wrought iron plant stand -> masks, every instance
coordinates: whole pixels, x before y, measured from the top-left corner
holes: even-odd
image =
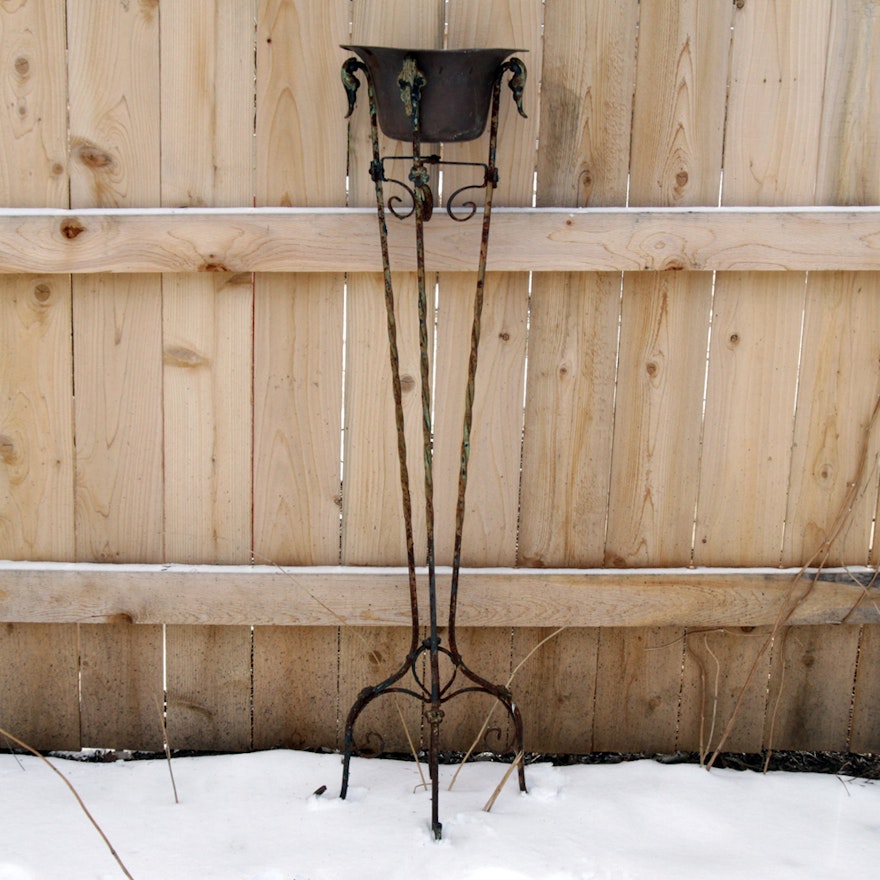
[[[386,314],[398,450],[412,625],[411,649],[399,669],[383,681],[362,690],[350,710],[345,727],[341,798],[347,797],[354,725],[365,707],[383,694],[402,693],[421,700],[429,727],[429,766],[432,800],[431,828],[436,839],[442,835],[438,804],[439,746],[444,704],[463,693],[483,692],[502,703],[513,726],[517,753],[523,752],[523,726],[520,712],[507,686],[494,684],[471,670],[462,659],[456,640],[456,613],[475,384],[493,193],[497,185],[496,152],[501,84],[506,72],[520,115],[526,69],[511,49],[417,50],[362,46],[342,46],[357,54],[342,65],[342,80],[348,96],[348,117],[353,113],[362,72],[367,84],[372,147],[371,177],[375,187],[384,278]],[[433,437],[428,345],[430,334],[426,284],[424,226],[435,208],[429,168],[442,165],[470,165],[483,171],[483,181],[460,188],[446,200],[446,211],[453,220],[465,221],[479,213],[475,202],[465,201],[462,213],[454,211],[456,199],[464,190],[485,189],[482,228],[465,396],[446,644],[438,636],[432,463]],[[415,217],[427,552],[426,557],[429,605],[429,636],[421,638],[412,517],[411,491],[407,463],[394,295],[389,254],[384,185],[387,181],[407,189],[413,205],[401,212],[400,199],[392,195],[386,207],[395,217]],[[422,143],[447,143],[477,139],[484,133],[488,116],[489,131],[487,163],[450,162],[437,155],[422,155]],[[390,138],[412,143],[412,156],[380,156],[379,127]],[[385,175],[386,161],[410,161],[409,185]],[[440,655],[445,655],[452,669],[447,681],[441,680]],[[526,791],[522,759],[517,767],[520,789]],[[427,656],[427,674],[420,671],[419,662]],[[403,683],[409,673],[416,684]]]

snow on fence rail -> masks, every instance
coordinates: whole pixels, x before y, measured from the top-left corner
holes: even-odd
[[[557,752],[699,749],[711,716],[720,732],[738,706],[728,748],[880,749],[880,628],[876,624],[877,401],[880,390],[880,121],[871,100],[880,88],[880,22],[869,0],[704,1],[445,0],[138,4],[52,1],[0,7],[0,75],[4,88],[0,165],[0,559],[0,724],[37,746],[155,748],[162,743],[155,699],[166,698],[168,731],[175,748],[223,749],[339,745],[340,711],[408,647],[400,620],[368,619],[372,607],[393,618],[394,570],[404,562],[382,305],[364,115],[345,123],[340,42],[425,46],[512,45],[528,48],[527,121],[501,122],[499,210],[493,227],[464,548],[468,573],[459,643],[475,666],[500,680],[559,624],[567,624],[516,676],[529,749]],[[437,291],[435,475],[439,561],[450,549],[470,284],[472,237],[439,215],[428,226],[429,260]],[[410,313],[408,227],[394,229],[404,376],[418,376],[416,333]],[[466,746],[482,720],[467,706],[449,706],[443,743]],[[395,708],[378,705],[368,722],[389,750],[406,747]],[[786,618],[778,610],[814,582],[792,575],[804,565],[832,567]],[[420,433],[417,404],[404,382],[414,438]],[[289,578],[310,585],[308,601],[288,590]]]

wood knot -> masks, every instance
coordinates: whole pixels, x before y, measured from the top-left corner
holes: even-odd
[[[409,375],[402,376],[400,381],[401,385],[401,390],[405,393],[411,392],[415,387],[416,383],[414,378]]]
[[[204,272],[230,272],[229,268],[224,263],[217,261],[209,261],[204,263],[199,267],[199,271]]]
[[[684,188],[687,184],[689,180],[689,176],[687,172],[683,170],[676,173],[676,183],[679,188]]]
[[[499,337],[502,341],[506,342],[510,340],[510,336],[509,332],[505,331],[503,331],[499,333]]]
[[[729,338],[730,347],[734,347],[738,345],[740,341],[740,337],[738,333],[732,333]]]
[[[86,231],[86,229],[77,218],[71,218],[63,221],[60,228],[62,235],[69,240],[74,240],[82,233]]]
[[[112,168],[114,164],[114,160],[111,154],[101,149],[96,145],[90,142],[84,142],[74,151],[78,159],[86,166],[95,171],[105,171]]]
[[[4,464],[11,465],[15,462],[15,446],[12,438],[6,435],[0,435],[0,459]]]
[[[48,302],[51,297],[51,289],[47,283],[38,283],[34,289],[34,298],[41,304]]]
[[[181,346],[167,346],[164,351],[163,361],[168,365],[186,367],[197,367],[207,365],[209,362],[208,358],[191,349]]]
[[[578,182],[577,203],[579,207],[585,206],[589,203],[594,183],[594,177],[591,169],[584,169],[579,173]]]
[[[659,365],[654,361],[648,361],[645,366],[646,371],[649,377],[654,378],[656,377],[659,371]]]
[[[14,70],[19,79],[25,79],[29,76],[30,70],[30,63],[28,58],[24,56],[18,56],[14,62]]]

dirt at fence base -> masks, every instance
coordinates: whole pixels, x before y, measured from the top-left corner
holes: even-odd
[[[775,751],[770,754],[725,752],[718,755],[713,767],[742,771],[767,772],[779,771],[819,773],[874,780],[880,778],[880,755],[824,751]],[[665,764],[701,764],[698,752],[678,752],[670,754],[597,752],[588,754],[554,754],[528,753],[525,758],[526,765],[548,762],[557,766],[613,764],[642,760],[651,760]],[[103,763],[124,760],[167,760],[164,752],[146,752],[91,749],[80,752],[49,752],[48,757],[88,762]],[[470,757],[469,761],[489,761],[508,763],[513,760],[513,754],[501,755],[489,752],[481,752]],[[461,752],[441,751],[440,762],[444,764],[459,764],[465,755]],[[172,758],[215,755],[220,753],[186,750],[172,751]],[[392,760],[413,761],[412,755],[407,753],[383,753],[375,756]],[[427,756],[420,753],[419,760],[426,762]]]

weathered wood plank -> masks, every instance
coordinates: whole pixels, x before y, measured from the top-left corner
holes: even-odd
[[[0,11],[0,53],[4,99],[2,107],[2,150],[0,154],[0,193],[3,205],[67,207],[69,181],[67,163],[67,93],[65,47],[65,0],[46,0],[38,4],[30,3],[5,4]]]
[[[20,559],[70,559],[75,550],[74,523],[73,389],[71,335],[71,287],[69,277],[36,275],[0,279],[0,555]],[[5,97],[0,108],[0,201],[3,205],[69,207],[69,182],[67,156],[67,78],[64,0],[41,3],[4,4],[0,10],[0,79]],[[36,747],[78,748],[80,744],[77,637],[76,626],[24,626],[0,628],[0,701],[6,728]]]
[[[165,515],[165,559],[183,562],[241,562],[249,559],[251,534],[251,437],[252,281],[248,274],[208,278],[174,273],[163,277],[163,363]],[[231,4],[216,0],[203,0],[161,12],[161,204],[176,207],[247,204],[253,197],[253,9],[246,3]]]
[[[527,387],[524,422],[518,560],[521,565],[599,565],[604,559],[610,474],[621,282],[620,272],[568,273],[534,273],[531,292]],[[602,206],[626,204],[639,8],[637,0],[607,0],[589,4],[566,0],[545,5],[544,44],[536,201],[537,205]],[[523,713],[527,748],[589,752],[593,749],[594,707],[600,635],[597,629],[574,627],[557,636],[528,662],[513,687]],[[543,628],[514,629],[512,651],[513,662],[550,633]]]
[[[176,273],[163,276],[163,354],[165,559],[191,563],[238,563],[250,560],[252,528],[252,414],[253,282],[249,273],[204,276]],[[161,204],[176,207],[248,204],[253,199],[254,2],[201,1],[161,9]],[[251,746],[251,627],[168,627],[165,632],[167,730],[173,747],[244,751]]]
[[[160,562],[164,557],[162,394],[162,313],[161,280],[158,276],[94,274],[73,279],[73,333],[76,440],[76,558],[82,560]],[[108,4],[87,0],[67,7],[70,90],[71,205],[76,208],[154,207],[160,205],[160,58],[158,5]],[[163,700],[163,627],[136,628],[121,624],[108,627],[80,627],[81,722],[84,745],[154,749],[163,742],[157,702]]]
[[[255,278],[254,355],[254,550],[258,560],[290,564],[327,564],[339,561],[340,450],[342,399],[344,286],[342,275],[259,274]],[[259,0],[257,48],[258,83],[256,129],[256,204],[263,206],[298,204],[344,205],[346,195],[346,129],[343,92],[338,77],[341,52],[327,51],[348,36],[348,3],[293,3]]]
[[[626,276],[621,315],[622,321],[614,428],[614,441],[605,558],[605,563],[612,566],[683,565],[691,561],[694,506],[698,490],[703,390],[712,278],[703,272],[700,276],[676,274]]]
[[[337,744],[338,681],[338,652],[328,651],[328,644],[336,645],[338,630],[332,621],[330,628],[283,627],[268,625],[254,627],[253,714],[253,745],[254,749],[323,747],[335,748]]]
[[[73,294],[77,464],[77,558],[81,560],[160,561],[163,557],[162,397],[161,335],[162,331],[161,279],[157,277],[99,275],[74,278]],[[159,37],[157,6],[112,6],[89,0],[68,10],[68,36],[70,51],[71,200],[74,207],[156,206],[160,202],[159,79]]]
[[[611,445],[621,279],[617,273],[549,274],[534,279],[530,308],[528,383],[524,432],[518,559],[522,566],[600,565],[604,562],[608,497],[611,466]]]
[[[511,683],[511,689],[522,712],[526,747],[528,751],[584,754],[593,751],[593,715],[595,706],[599,629],[583,627],[569,627],[553,635],[558,628],[540,627],[524,627],[514,629],[512,659],[514,669],[525,660]],[[527,655],[536,648],[535,653],[526,660]],[[541,647],[537,647],[544,639],[549,639]]]
[[[492,273],[487,277],[479,347],[479,367],[476,378],[462,554],[465,564],[480,565],[514,564],[516,552],[524,364],[528,313],[528,277]],[[438,561],[451,562],[456,502],[462,447],[462,427],[476,275],[441,272],[439,282],[436,370],[435,481],[437,520]],[[448,46],[487,46],[490,32],[496,44],[523,48],[523,61],[532,72],[541,69],[541,4],[530,0],[494,3],[468,1],[455,3],[449,10]],[[497,161],[501,182],[493,195],[493,205],[531,205],[533,195],[537,112],[527,120],[520,117],[506,87],[500,104]],[[453,161],[487,162],[488,137],[476,141],[444,146],[444,158]],[[448,168],[444,172],[444,190],[447,194],[473,182],[475,169]],[[526,80],[524,102],[537,109],[536,74]],[[479,216],[469,222],[471,236],[479,240]],[[494,243],[494,228],[490,237],[489,253]]]
[[[880,752],[880,626],[862,627],[862,634],[859,647],[858,664],[853,698],[852,725],[849,749],[855,753]]]
[[[167,682],[166,720],[168,740],[170,748],[227,751],[243,751],[251,748],[251,661],[252,639],[250,626],[210,626],[185,625],[165,627],[165,658]]]
[[[771,660],[770,642],[773,628],[748,626],[689,630],[687,634],[677,749],[698,752],[705,757],[723,743],[723,750],[756,753],[763,747],[768,678]]]
[[[760,565],[778,563],[781,554],[786,495],[790,469],[794,403],[797,382],[805,277],[794,273],[769,275],[759,279],[747,273],[733,273],[716,283],[707,390],[702,463],[694,555],[696,564]]]
[[[81,745],[79,707],[79,647],[76,625],[56,625],[6,623],[0,626],[0,660],[3,664],[0,679],[0,725],[36,749],[79,749]]]
[[[129,749],[160,751],[164,742],[161,712],[164,690],[162,677],[163,655],[163,628],[158,625],[139,627],[125,622],[106,625],[88,624],[79,627],[79,646],[81,677],[80,693],[82,718],[82,746],[89,748]]]
[[[880,389],[880,371],[878,367],[880,320],[875,304],[880,276],[862,273],[813,272],[808,276],[802,350],[783,564],[796,564],[829,550],[828,564],[836,560],[858,563],[867,560],[878,489],[869,464],[876,455],[876,437],[869,433],[870,421]],[[872,96],[880,86],[880,19],[861,0],[849,0],[831,5],[828,63],[825,68],[816,199],[820,204],[876,205],[880,199],[880,166],[874,159],[880,137],[880,119],[873,109]],[[833,547],[825,548],[824,541],[833,537]]]
[[[819,627],[781,628],[774,640],[772,661],[770,669],[767,716],[765,722],[764,747],[770,749],[846,751],[849,742],[852,702],[860,635],[859,626]]]
[[[675,750],[680,697],[681,673],[684,649],[684,631],[680,625],[640,627],[634,629],[608,628],[600,631],[595,709],[593,724],[593,749],[597,751],[652,752],[669,753]]]
[[[693,513],[698,491],[703,386],[713,278],[709,273],[677,276],[624,275],[606,565],[687,565],[691,558]],[[731,8],[706,10],[707,4],[690,1],[672,4],[655,2],[641,4],[639,30],[651,39],[640,39],[635,92],[629,204],[664,206],[717,204],[720,179]]]
[[[341,468],[340,457],[344,316],[343,278],[340,274],[318,275],[258,273],[255,278],[253,393],[254,421],[253,551],[257,560],[285,564],[329,564],[339,562]],[[343,90],[337,78],[343,52],[333,48],[348,38],[350,4],[339,0],[323,3],[258,0],[256,42],[257,84],[255,146],[256,205],[274,207],[294,204],[344,206],[346,195],[346,131]],[[259,628],[254,635],[254,746],[337,744],[339,631],[332,625],[312,632]]]
[[[789,272],[783,279],[767,275],[733,273],[718,276],[715,295],[715,317],[709,363],[702,473],[694,561],[741,565],[775,563],[781,559],[786,494],[791,469],[795,399],[799,361],[805,276]],[[805,95],[821,95],[828,46],[829,0],[810,0],[807,4],[781,0],[771,5],[749,4],[736,12],[732,52],[723,198],[724,205],[783,205],[814,202],[822,101],[805,99]]]
[[[370,626],[409,625],[406,570],[398,568],[144,565],[71,565],[51,563],[4,562],[0,568],[0,620],[16,622],[111,622],[205,624],[264,624],[324,626],[346,623]],[[463,569],[458,617],[462,626],[651,626],[675,623],[701,627],[772,625],[790,600],[808,592],[788,621],[791,625],[880,622],[872,568],[826,569],[820,573],[814,589],[808,589],[817,572],[809,570],[800,578],[796,569],[501,569]],[[438,568],[438,601],[442,607],[447,598],[449,568]],[[420,590],[428,591],[420,571]]]
[[[880,211],[876,208],[721,208],[697,209],[601,208],[500,208],[493,210],[489,271],[712,271],[877,270],[880,266]],[[375,209],[275,209],[192,209],[70,211],[7,209],[0,213],[0,273],[181,272],[216,271],[245,272],[375,272],[381,270]],[[427,270],[473,271],[478,263],[479,236],[439,212],[426,229]],[[392,267],[412,271],[415,265],[412,222],[395,220],[388,228]]]
[[[871,464],[877,455],[878,433],[872,419],[880,390],[880,312],[876,306],[880,297],[880,273],[810,273],[807,285],[791,472],[786,511],[782,563],[788,566],[810,561],[815,564],[860,564],[868,561],[877,496],[876,478]]]
[[[624,273],[605,561],[616,566],[690,564],[692,551],[693,513],[698,490],[703,381],[713,279],[709,273],[668,275]],[[720,178],[731,8],[716,3],[709,14],[705,4],[687,0],[677,3],[641,2],[630,165],[629,205],[716,205]],[[599,638],[599,667],[621,654],[636,672],[607,683],[600,680],[594,736],[607,747],[620,737],[643,748],[660,748],[676,741],[685,631],[675,628],[647,630],[601,630]],[[619,732],[620,718],[606,704],[641,707]],[[659,635],[674,648],[658,652],[653,646]]]

